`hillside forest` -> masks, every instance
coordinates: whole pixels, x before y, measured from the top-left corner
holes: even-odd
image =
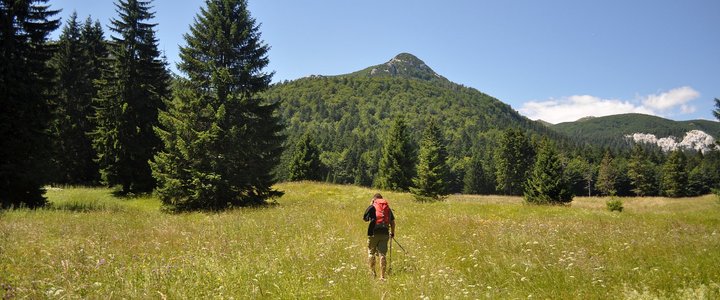
[[[61,23],[49,0],[19,2],[3,0],[0,7],[2,49],[0,141],[0,200],[3,208],[45,206],[44,188],[48,185],[110,186],[121,196],[155,192],[169,211],[210,210],[261,204],[282,195],[273,185],[285,181],[311,180],[412,192],[420,200],[437,200],[454,193],[523,195],[528,202],[568,203],[573,195],[646,196],[684,197],[707,194],[720,188],[720,152],[682,149],[666,152],[657,147],[607,135],[609,131],[571,128],[572,124],[550,125],[528,119],[506,104],[471,87],[456,84],[438,74],[412,54],[402,53],[385,63],[346,75],[309,77],[272,84],[272,72],[267,71],[269,46],[262,40],[259,23],[248,12],[246,0],[208,0],[185,35],[185,44],[180,46],[179,74],[172,74],[158,46],[151,0],[115,0],[118,13],[105,31],[98,21],[73,15]],[[653,121],[635,131],[679,134],[683,130]],[[717,122],[697,121],[703,129],[717,135]],[[62,30],[58,40],[48,39],[53,30]],[[720,100],[716,99],[715,116],[720,119]]]

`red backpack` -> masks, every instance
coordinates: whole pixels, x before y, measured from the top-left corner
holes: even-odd
[[[390,209],[388,203],[385,199],[379,198],[374,200],[373,205],[375,209],[376,216],[375,220],[376,228],[378,228],[378,224],[381,229],[383,226],[386,228],[389,226],[391,219]]]

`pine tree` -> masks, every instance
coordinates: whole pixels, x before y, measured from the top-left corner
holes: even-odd
[[[596,186],[599,192],[600,192],[604,195],[614,196],[617,192],[616,186],[617,176],[617,172],[615,167],[613,163],[613,158],[609,151],[606,151],[604,156],[598,168],[598,174]]]
[[[686,196],[688,181],[688,174],[686,168],[686,155],[680,150],[675,150],[669,154],[668,158],[662,168],[662,175],[661,184],[663,191],[663,195],[670,197],[681,197]]]
[[[632,192],[639,196],[646,196],[655,194],[656,179],[655,176],[655,167],[647,156],[644,149],[638,144],[634,145],[628,165],[628,174],[632,187]]]
[[[715,111],[714,109],[713,114],[716,118],[716,119],[720,120],[720,99],[716,98],[714,99],[715,103]]]
[[[102,181],[111,186],[119,185],[121,194],[149,192],[156,186],[148,162],[162,145],[152,129],[158,124],[158,110],[164,107],[164,100],[169,94],[168,86],[169,76],[165,63],[160,57],[154,30],[155,24],[147,23],[155,16],[151,11],[151,1],[131,0],[118,0],[116,7],[120,18],[112,20],[111,31],[119,35],[112,37],[109,64],[100,81],[100,91],[96,103],[97,107],[96,116],[97,128],[92,134],[94,147],[98,155],[97,160],[100,166]]]
[[[53,71],[47,64],[53,53],[53,47],[47,43],[47,36],[59,26],[59,21],[50,19],[59,11],[50,10],[46,0],[22,1],[0,0],[0,208],[23,206],[33,208],[43,206],[47,201],[44,197],[43,186],[47,181],[49,140],[47,133],[51,116],[49,105],[50,92],[52,85]]]
[[[320,152],[309,133],[305,134],[297,144],[294,150],[292,158],[289,168],[289,181],[312,180],[316,181],[323,180],[325,176],[324,171],[324,167],[320,160]]]
[[[542,142],[530,176],[526,184],[524,195],[525,202],[536,204],[563,204],[571,202],[573,198],[571,186],[564,169],[565,168],[555,147],[555,145],[545,138]]]
[[[98,32],[91,25],[89,17],[83,28],[77,21],[77,14],[73,13],[64,27],[58,43],[58,50],[52,60],[52,64],[57,74],[54,118],[52,126],[53,142],[53,164],[56,169],[53,175],[53,182],[64,184],[92,184],[97,182],[99,178],[98,167],[94,161],[95,153],[92,147],[92,142],[87,133],[94,129],[94,125],[90,119],[94,114],[92,99],[98,95],[93,81],[99,79],[100,69],[96,62],[105,57],[104,45],[102,39],[102,29]],[[100,49],[90,49],[95,47]]]
[[[398,191],[408,191],[412,183],[415,171],[415,149],[409,135],[408,129],[404,119],[400,117],[395,119],[383,142],[382,155],[379,165],[377,180],[377,187],[384,189]]]
[[[418,201],[426,201],[439,200],[447,193],[448,187],[449,169],[446,162],[448,155],[446,151],[444,138],[439,128],[433,119],[428,125],[423,134],[418,155],[417,174],[413,179],[413,185],[410,190]]]
[[[275,179],[272,171],[279,162],[284,138],[280,133],[282,129],[279,119],[274,113],[278,103],[266,104],[257,95],[268,87],[273,73],[262,72],[269,62],[267,55],[269,48],[261,39],[258,25],[248,12],[246,0],[208,0],[195,19],[189,33],[185,35],[186,45],[180,48],[181,61],[177,67],[189,79],[178,79],[174,98],[160,115],[160,126],[155,129],[165,145],[165,149],[156,155],[152,163],[153,173],[159,184],[157,192],[165,205],[172,210],[217,210],[231,207],[265,203],[267,199],[280,196],[282,192],[272,189]]]
[[[497,190],[507,195],[522,195],[524,184],[527,179],[533,163],[535,152],[533,147],[530,141],[520,129],[511,129],[504,132],[500,142],[500,146],[496,153],[496,172]]]

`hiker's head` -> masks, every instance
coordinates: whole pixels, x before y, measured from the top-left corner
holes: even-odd
[[[373,201],[375,199],[381,199],[383,198],[381,194],[380,193],[376,193],[373,197]]]

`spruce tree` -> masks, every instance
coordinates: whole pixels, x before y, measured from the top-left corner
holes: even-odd
[[[635,144],[628,164],[628,174],[632,187],[632,192],[639,196],[647,196],[655,194],[656,179],[655,174],[655,167],[647,156],[644,149],[639,144]]]
[[[158,124],[158,110],[164,108],[164,99],[169,95],[168,84],[170,78],[165,63],[160,56],[154,30],[156,24],[148,23],[155,15],[151,11],[151,1],[131,0],[118,0],[115,6],[120,18],[111,20],[111,31],[118,35],[112,37],[108,66],[100,81],[100,90],[96,105],[96,117],[97,127],[92,135],[103,182],[111,186],[119,185],[121,194],[153,191],[155,184],[148,162],[162,145],[152,129]]]
[[[0,0],[0,208],[5,208],[22,206],[33,208],[43,206],[47,201],[44,197],[43,186],[47,180],[46,175],[49,163],[47,150],[50,144],[47,132],[51,118],[49,101],[54,73],[47,63],[53,54],[53,47],[47,43],[47,36],[59,26],[59,21],[52,18],[58,13],[48,7],[47,0],[22,1]]]
[[[533,164],[535,153],[534,149],[530,141],[523,132],[518,129],[509,128],[504,132],[500,142],[500,146],[497,150],[496,155],[496,174],[497,190],[502,193],[508,195],[521,195],[523,192],[523,188]]]
[[[713,114],[716,118],[716,119],[720,120],[720,99],[716,98],[714,98],[715,104],[715,111],[714,109]]]
[[[604,156],[598,168],[598,174],[596,186],[599,192],[605,195],[614,196],[617,192],[616,186],[617,176],[618,178],[617,171],[613,163],[613,158],[609,151],[606,151]]]
[[[58,43],[58,50],[53,58],[52,63],[57,72],[54,118],[52,125],[53,143],[53,166],[56,168],[51,181],[62,184],[95,184],[99,179],[98,167],[94,161],[95,153],[92,147],[92,142],[87,133],[94,129],[94,125],[91,121],[94,111],[91,100],[98,95],[93,81],[99,79],[100,73],[100,66],[95,63],[106,56],[102,39],[102,29],[93,27],[89,17],[83,27],[77,22],[77,15],[73,12],[64,27]]]
[[[463,188],[462,192],[466,194],[489,194],[493,192],[494,188],[494,184],[492,184],[494,177],[492,173],[487,172],[480,153],[473,153],[469,160],[465,169],[465,173],[463,179]]]
[[[377,187],[384,189],[398,191],[408,191],[412,183],[412,179],[415,172],[415,149],[409,135],[407,126],[403,118],[401,117],[395,119],[383,142],[382,155],[379,165],[377,180]]]
[[[160,125],[155,129],[165,145],[164,150],[156,155],[152,164],[153,173],[159,184],[157,192],[165,206],[174,211],[193,210],[216,210],[232,207],[264,203],[268,199],[280,196],[282,192],[272,189],[275,179],[272,171],[279,162],[284,138],[280,133],[282,129],[279,119],[274,113],[278,103],[266,103],[257,95],[267,88],[273,74],[262,71],[269,63],[267,55],[269,48],[261,39],[259,27],[251,16],[245,0],[207,0],[185,37],[186,45],[180,48],[181,61],[177,68],[188,77],[178,79],[174,98],[160,115]]]
[[[563,204],[571,202],[573,198],[570,183],[565,172],[565,168],[556,149],[554,144],[546,138],[542,141],[531,173],[526,184],[524,195],[525,202],[536,204]]]
[[[320,160],[320,152],[309,133],[305,133],[295,147],[289,168],[289,175],[288,179],[291,181],[308,180],[320,181],[324,179],[324,168]]]
[[[448,187],[449,169],[446,162],[448,155],[446,151],[444,138],[440,129],[432,119],[424,131],[418,155],[417,174],[413,179],[413,186],[409,189],[418,201],[429,201],[441,199],[448,192]]]
[[[663,194],[668,197],[681,197],[686,196],[688,181],[687,163],[685,154],[680,150],[676,150],[671,152],[662,167],[662,176],[661,183]]]

